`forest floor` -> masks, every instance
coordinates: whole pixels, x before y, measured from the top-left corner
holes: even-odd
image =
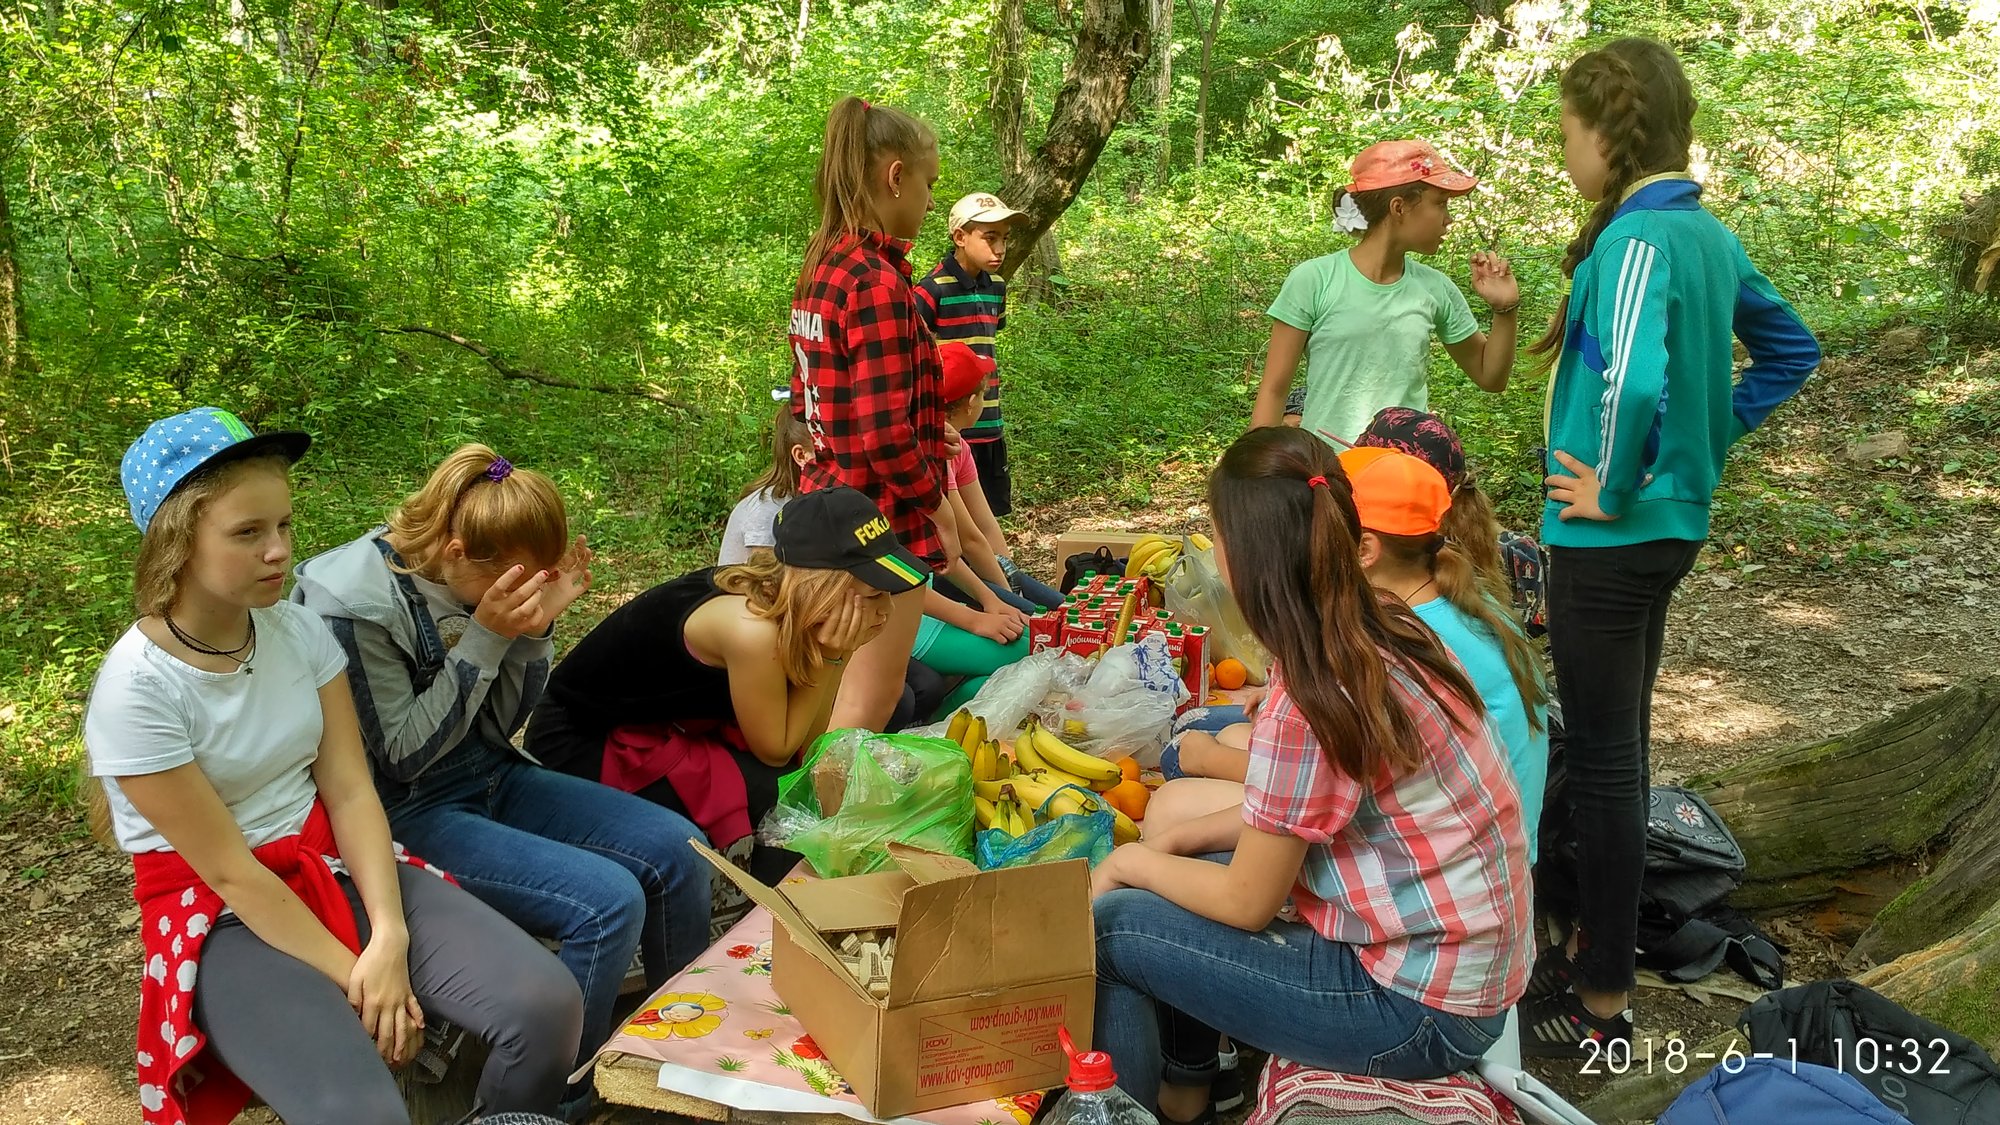
[[[1890,334],[1864,355],[1832,358],[1800,401],[1779,412],[1758,444],[1759,479],[1786,481],[1802,504],[1777,507],[1778,520],[1826,512],[1840,531],[1814,547],[1761,551],[1753,561],[1728,551],[1709,551],[1676,596],[1654,711],[1654,780],[1671,781],[1788,743],[1846,731],[2000,663],[2000,463],[1990,439],[2000,415],[2000,347],[1936,363],[1926,345]],[[92,843],[71,811],[18,811],[0,827],[0,950],[0,1125],[64,1125],[137,1121],[131,1054],[140,960],[129,863]],[[1200,498],[1204,465],[1167,464],[1149,508],[1129,512],[1086,497],[1029,509],[1014,518],[1022,559],[1047,571],[1054,537],[1072,525],[1178,531],[1206,525]],[[1744,1001],[1725,995],[1644,989],[1637,1002],[1639,1035],[1695,1041],[1733,1022]],[[1766,927],[1790,948],[1787,975],[1796,980],[1839,975],[1846,950],[1799,918],[1775,918]],[[1893,430],[1905,432],[1912,447],[1889,459],[1864,462],[1850,456],[1849,443]],[[1565,1066],[1536,1068],[1557,1089],[1579,1102],[1602,1082]]]

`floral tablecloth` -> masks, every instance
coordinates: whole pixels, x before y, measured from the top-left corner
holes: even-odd
[[[600,1063],[615,1055],[659,1062],[659,1088],[748,1111],[841,1114],[863,1122],[876,1122],[773,990],[770,971],[772,915],[758,906],[690,966],[664,985],[599,1052]],[[941,1125],[1028,1125],[1041,1095],[1028,1094],[926,1112],[908,1120]]]

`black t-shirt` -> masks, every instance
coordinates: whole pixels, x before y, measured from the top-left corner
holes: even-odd
[[[701,605],[724,594],[715,585],[716,568],[695,571],[652,588],[618,608],[572,647],[551,673],[546,693],[561,705],[571,723],[603,733],[619,726],[693,719],[735,720],[726,669],[705,666],[688,651],[683,634],[688,616]]]

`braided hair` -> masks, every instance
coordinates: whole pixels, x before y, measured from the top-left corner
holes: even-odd
[[[1651,175],[1685,169],[1689,166],[1697,101],[1679,60],[1667,45],[1645,38],[1621,38],[1581,56],[1562,74],[1561,89],[1564,108],[1603,139],[1609,173],[1602,196],[1565,252],[1561,273],[1567,278],[1591,254],[1597,240],[1612,219],[1630,186]],[[1544,373],[1554,365],[1564,331],[1569,299],[1566,291],[1546,332],[1528,350]]]

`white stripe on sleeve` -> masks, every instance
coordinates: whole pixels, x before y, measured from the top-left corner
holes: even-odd
[[[1613,459],[1618,414],[1637,327],[1641,319],[1643,300],[1657,252],[1652,245],[1636,239],[1628,242],[1614,297],[1604,377],[1606,385],[1601,398],[1601,434],[1600,459],[1596,467],[1600,485],[1606,485]]]

